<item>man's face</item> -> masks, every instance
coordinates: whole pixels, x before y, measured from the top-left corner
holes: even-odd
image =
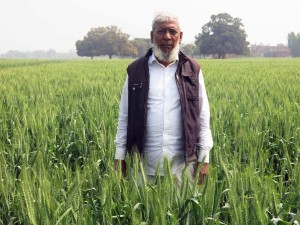
[[[182,32],[180,32],[177,22],[169,21],[167,22],[162,22],[158,24],[157,25],[155,29],[156,30],[151,31],[151,42],[156,44],[160,50],[164,53],[170,53],[176,46],[176,45],[181,43],[182,37]]]

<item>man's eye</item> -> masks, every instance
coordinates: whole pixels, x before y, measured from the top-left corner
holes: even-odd
[[[174,36],[178,34],[179,33],[175,30],[159,30],[157,33],[161,35],[163,35],[167,33],[168,32],[172,35]]]

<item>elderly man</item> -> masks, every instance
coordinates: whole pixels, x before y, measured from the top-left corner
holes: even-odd
[[[193,59],[183,54],[180,50],[183,34],[180,28],[178,18],[168,13],[157,13],[152,22],[151,41],[153,46],[144,57],[138,59],[129,65],[127,69],[127,78],[122,92],[116,140],[115,169],[120,167],[124,176],[126,172],[125,156],[127,152],[132,153],[135,149],[141,155],[147,180],[153,182],[156,175],[163,176],[165,159],[170,162],[172,174],[181,182],[182,172],[186,171],[192,181],[196,176],[201,184],[208,172],[209,164],[209,153],[213,145],[210,127],[210,110],[202,73],[199,64]],[[199,164],[201,167],[198,177],[196,172]]]

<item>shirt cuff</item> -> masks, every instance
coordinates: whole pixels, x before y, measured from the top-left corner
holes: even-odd
[[[210,149],[200,149],[199,151],[198,162],[202,162],[209,163],[209,155]]]
[[[120,148],[117,147],[116,150],[115,155],[115,159],[118,160],[125,160],[126,154],[126,149]]]

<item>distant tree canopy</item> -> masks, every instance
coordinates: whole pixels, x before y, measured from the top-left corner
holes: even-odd
[[[150,47],[151,49],[151,41],[149,37],[149,39],[143,38],[136,38],[131,41],[132,45],[136,48],[137,52],[137,56],[140,57],[146,54],[147,51]]]
[[[0,58],[11,58],[20,59],[24,58],[29,59],[45,59],[64,58],[76,58],[78,57],[75,51],[63,52],[57,52],[53,49],[50,49],[46,51],[42,50],[28,51],[23,52],[15,50],[10,50],[3,54],[0,54]]]
[[[235,54],[244,55],[249,54],[249,47],[248,49],[249,42],[245,41],[247,36],[244,30],[242,29],[243,25],[240,18],[234,18],[226,13],[219,13],[221,14],[211,16],[211,20],[206,24],[202,27],[202,33],[200,33],[194,38],[196,39],[195,43],[199,49],[200,53],[204,55],[218,55],[218,58],[224,58],[226,54]]]
[[[197,46],[194,44],[185,44],[187,45],[182,45],[181,48],[181,50],[184,54],[192,56],[199,55],[199,52]]]
[[[291,52],[291,56],[294,57],[300,57],[300,33],[297,34],[297,35],[293,32],[292,32],[288,34],[288,46]]]
[[[96,56],[108,55],[111,60],[113,55],[122,56],[130,56],[134,57],[137,56],[137,51],[136,49],[129,40],[129,35],[121,32],[119,28],[115,26],[105,27],[92,28],[86,35],[83,40],[78,40],[76,43],[76,47],[78,56],[86,56],[92,58]]]

